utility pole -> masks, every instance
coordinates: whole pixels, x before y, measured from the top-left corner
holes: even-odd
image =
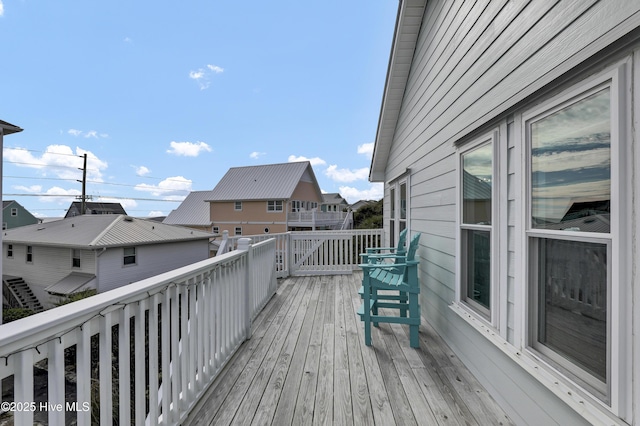
[[[83,176],[82,181],[79,180],[77,181],[82,183],[81,208],[81,215],[84,215],[86,210],[86,201],[87,197],[86,192],[86,182],[87,160],[87,156],[86,152],[83,156],[84,161],[83,163],[83,167],[84,168],[78,169],[83,171]]]

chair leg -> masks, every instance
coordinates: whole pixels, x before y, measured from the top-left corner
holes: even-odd
[[[377,316],[378,314],[378,303],[377,305],[378,297],[378,291],[376,288],[372,288],[371,292],[371,296],[373,301],[372,312],[373,315]],[[373,321],[373,324],[375,327],[379,327],[379,323],[377,321]]]
[[[364,314],[363,318],[364,326],[364,330],[365,346],[371,346],[371,311],[370,307],[371,295],[371,289],[368,277],[365,277],[364,286],[364,297],[363,304]]]
[[[407,293],[405,292],[400,291],[399,294],[400,314],[399,312],[400,317],[407,317],[407,310],[408,300]]]
[[[421,321],[419,305],[419,295],[412,292],[409,296],[409,314],[411,319],[417,318],[420,324]],[[420,348],[419,337],[419,324],[417,325],[410,325],[410,346],[413,348]]]

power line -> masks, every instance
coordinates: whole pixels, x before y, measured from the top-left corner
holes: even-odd
[[[112,196],[92,195],[91,198],[102,199],[115,199],[128,200],[143,201],[166,202],[174,202],[181,203],[183,200],[170,200],[154,198],[122,197],[124,196]],[[81,194],[16,194],[6,193],[2,196],[21,197],[48,197],[71,198],[75,198]]]

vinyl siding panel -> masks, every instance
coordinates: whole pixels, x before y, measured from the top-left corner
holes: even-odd
[[[388,241],[390,194],[388,182],[410,168],[410,229],[423,234],[419,251],[422,313],[501,403],[510,407],[509,414],[519,423],[535,422],[539,424],[583,424],[584,420],[500,352],[449,308],[455,297],[456,275],[456,146],[506,121],[506,115],[527,102],[573,68],[638,26],[640,2],[576,1],[510,1],[470,2],[428,1],[409,76],[385,169],[385,235]],[[506,267],[506,330],[504,335],[509,343],[516,345],[514,301],[517,287],[524,284],[515,281],[516,228],[516,197],[519,197],[520,159],[516,158],[514,128],[512,122],[507,128],[507,167],[506,192],[500,200],[507,203],[506,216],[498,229],[505,233]]]
[[[3,246],[3,274],[22,277],[45,308],[52,308],[54,300],[45,290],[45,288],[59,281],[73,271],[86,273],[95,274],[95,256],[93,250],[81,250],[81,268],[72,268],[72,249],[43,246],[33,246],[33,263],[26,263],[26,245],[13,244],[14,255],[10,260],[6,256],[6,242]]]
[[[100,254],[97,261],[98,291],[103,292],[134,282],[209,258],[208,240],[177,243],[136,246],[136,265],[123,265],[123,247],[110,248]]]

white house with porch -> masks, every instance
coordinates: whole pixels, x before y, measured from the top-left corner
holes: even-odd
[[[391,246],[402,229],[421,233],[420,264],[421,302],[424,316],[518,425],[640,424],[640,287],[639,283],[640,165],[639,147],[640,1],[483,1],[407,0],[400,3],[369,180],[384,183],[384,240]]]
[[[44,308],[51,307],[61,297],[86,289],[93,289],[100,293],[155,275],[209,258],[209,240],[212,234],[196,230],[153,222],[122,215],[83,215],[52,222],[21,227],[3,232],[3,281],[10,291],[19,293],[25,284]]]

